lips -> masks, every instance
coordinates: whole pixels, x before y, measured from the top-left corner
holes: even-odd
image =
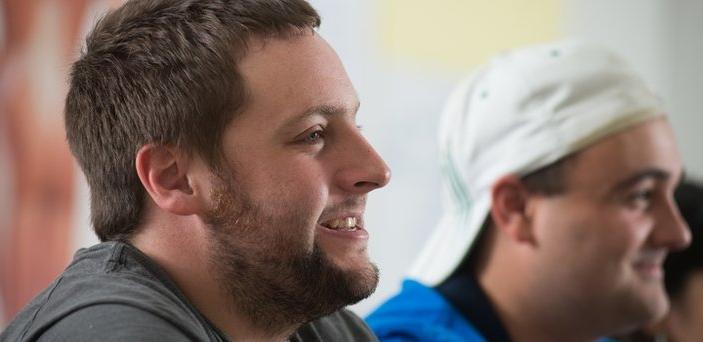
[[[656,252],[651,252],[641,255],[633,264],[634,269],[639,273],[647,278],[660,279],[663,275],[663,271],[662,266],[666,253],[661,251]]]
[[[650,264],[640,264],[635,266],[636,270],[642,275],[649,279],[661,279],[663,276],[663,271],[660,265]]]

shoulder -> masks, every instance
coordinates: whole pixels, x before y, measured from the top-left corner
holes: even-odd
[[[385,302],[367,317],[366,321],[381,341],[424,341],[431,340],[454,341],[480,341],[484,340],[464,317],[450,305],[438,292],[431,288],[412,280],[405,280],[399,293]]]
[[[374,335],[362,319],[347,309],[342,309],[332,314],[313,321],[303,326],[296,332],[295,339],[302,341],[377,341]]]
[[[192,341],[195,337],[181,326],[175,324],[151,312],[123,304],[101,304],[82,308],[64,317],[43,331],[39,332],[34,336],[37,341],[137,341]]]
[[[178,327],[183,331],[191,331],[200,336],[208,336],[217,335],[209,325],[166,278],[151,270],[145,262],[132,256],[124,245],[116,243],[104,243],[88,249],[79,251],[71,264],[64,273],[20,312],[10,324],[3,336],[24,337],[32,340],[55,326],[61,327],[60,332],[68,331],[69,327],[81,327],[72,323],[99,313],[103,316],[118,317],[126,324],[138,326],[144,321],[165,321],[170,326]],[[104,331],[100,325],[103,320],[87,320]],[[74,334],[84,332],[79,328]]]
[[[117,300],[112,302],[107,300],[100,302],[92,302],[79,305],[58,307],[52,306],[36,311],[31,319],[15,319],[4,333],[0,340],[33,341],[139,341],[188,341],[207,340],[219,335],[213,331],[209,330],[195,318],[191,318],[182,313],[176,313],[173,309],[155,308],[134,305],[128,301]]]

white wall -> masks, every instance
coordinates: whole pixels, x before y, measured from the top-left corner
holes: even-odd
[[[703,1],[695,0],[670,1],[666,0],[566,0],[565,31],[570,35],[604,43],[628,59],[662,98],[670,112],[670,119],[675,130],[688,174],[699,178],[703,176],[703,156],[700,152],[703,145],[703,135],[699,134],[703,127],[703,116],[701,112],[703,101],[703,41],[700,37],[703,30]]]
[[[703,42],[701,36],[703,32],[703,1],[695,0],[682,0],[678,1],[670,1],[666,12],[667,37],[662,48],[667,52],[666,65],[670,79],[670,88],[667,93],[667,98],[672,115],[672,122],[678,135],[679,145],[688,168],[689,173],[699,179],[703,179]]]

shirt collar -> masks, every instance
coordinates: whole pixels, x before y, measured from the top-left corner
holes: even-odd
[[[437,291],[461,313],[463,317],[469,321],[488,341],[512,341],[496,312],[492,304],[474,276],[468,272],[458,272],[436,287]]]

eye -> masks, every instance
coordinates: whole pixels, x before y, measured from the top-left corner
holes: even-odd
[[[322,139],[323,138],[323,134],[322,130],[319,130],[312,132],[306,136],[306,142],[311,143],[315,143]]]
[[[308,130],[302,134],[300,140],[302,143],[314,145],[320,143],[324,140],[325,134],[324,130],[320,125],[313,127]]]
[[[635,210],[648,210],[651,206],[653,200],[654,194],[654,189],[642,189],[632,192],[627,198],[628,205]]]

